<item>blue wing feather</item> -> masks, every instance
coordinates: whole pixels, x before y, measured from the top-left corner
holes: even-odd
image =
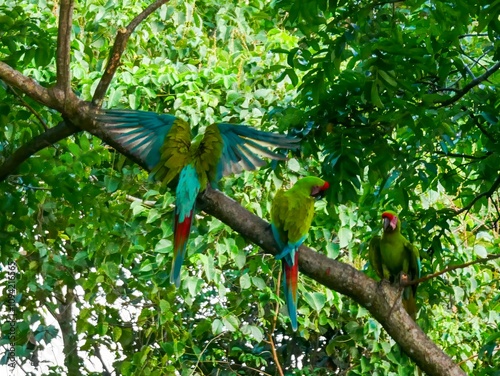
[[[168,133],[177,118],[175,116],[167,114],[158,114],[153,112],[132,110],[111,109],[105,110],[97,116],[97,120],[101,122],[106,123],[106,127],[110,130],[110,136],[117,142],[128,150],[137,158],[145,161],[150,170],[160,162],[160,150]]]
[[[271,151],[269,148],[280,148],[297,149],[299,146],[300,139],[285,135],[270,132],[262,131],[247,126],[224,123],[217,124],[223,140],[223,148],[221,157],[217,167],[217,180],[222,177],[231,173],[238,173],[244,170],[252,170],[262,166],[265,164],[259,155],[274,159],[282,160],[286,158]]]

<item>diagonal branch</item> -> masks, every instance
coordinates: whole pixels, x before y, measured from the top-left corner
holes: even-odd
[[[482,264],[495,259],[500,258],[500,255],[488,255],[487,257],[479,259],[462,264],[449,266],[442,270],[425,276],[424,277],[403,283],[401,283],[401,286],[404,287],[421,283],[434,278],[441,275],[457,269],[462,269],[475,264]]]
[[[3,62],[0,61],[0,79],[4,81],[8,85],[16,88],[36,101],[48,107],[58,110],[62,107],[60,105],[48,89],[42,86],[37,82],[35,80],[24,75]]]
[[[500,68],[500,61],[489,68],[485,73],[471,81],[460,90],[453,96],[447,99],[442,101],[438,101],[439,105],[436,108],[444,107],[454,103],[460,99],[465,95],[473,88],[483,81],[487,79],[495,72]]]
[[[18,149],[6,159],[2,165],[0,165],[0,182],[6,179],[10,174],[14,173],[18,166],[38,151],[55,143],[81,130],[65,122],[61,122],[56,126],[51,128],[45,132],[35,137]]]
[[[57,47],[56,65],[57,77],[57,81],[56,86],[66,94],[71,91],[70,57],[70,47],[72,24],[72,20],[74,4],[74,0],[61,0],[60,5]]]
[[[431,376],[436,375],[461,376],[466,375],[416,324],[406,312],[398,299],[397,291],[391,286],[387,284],[379,284],[361,272],[349,265],[338,262],[314,251],[307,247],[300,246],[299,266],[302,272],[327,287],[352,298],[370,311],[374,318],[378,320],[392,338],[400,345],[404,352],[414,360],[421,369]],[[209,188],[199,197],[199,206],[206,212],[214,216],[254,243],[261,247],[268,253],[276,255],[277,251],[269,224],[245,209],[238,203],[218,191]],[[393,303],[397,299],[398,303],[392,309]]]
[[[14,95],[21,103],[24,106],[37,118],[44,130],[48,130],[47,124],[46,123],[42,117],[30,104],[26,102],[22,96],[17,93],[16,89],[12,87],[9,85],[7,85]]]
[[[126,47],[129,38],[132,33],[139,24],[152,13],[158,9],[162,5],[168,2],[168,0],[157,0],[131,21],[131,23],[124,29],[119,29],[115,41],[115,42],[110,53],[104,73],[97,87],[92,100],[92,103],[96,106],[100,107],[106,92],[119,65],[121,57]]]
[[[491,186],[487,191],[483,192],[478,195],[466,206],[456,212],[456,214],[460,214],[471,209],[477,201],[484,197],[490,198],[496,191],[500,186],[500,176],[498,176]]]

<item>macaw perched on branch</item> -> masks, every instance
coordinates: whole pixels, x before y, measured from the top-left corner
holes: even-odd
[[[180,271],[186,251],[186,247],[192,223],[197,194],[204,191],[209,183],[215,185],[221,177],[233,173],[239,173],[245,170],[252,170],[267,164],[258,156],[263,156],[276,160],[283,160],[287,158],[271,151],[270,147],[294,149],[299,147],[299,139],[278,134],[258,130],[245,126],[226,123],[214,124],[207,127],[204,135],[198,134],[193,140],[189,123],[170,114],[159,115],[153,112],[126,110],[105,110],[98,116],[98,120],[106,124],[112,138],[136,157],[144,161],[151,172],[151,176],[166,186],[178,176],[176,188],[176,204],[174,222],[174,257],[170,279],[178,288],[180,284]]]
[[[274,238],[280,251],[275,257],[282,260],[283,274],[283,285],[284,293],[293,330],[297,330],[297,309],[298,257],[298,250],[300,246],[306,238],[313,219],[314,211],[314,200],[321,197],[329,187],[329,183],[319,178],[310,176],[298,180],[291,189],[278,191],[273,200],[271,210],[271,226]]]
[[[381,279],[399,283],[403,278],[410,281],[420,278],[421,268],[421,264],[418,250],[401,234],[401,225],[397,213],[389,210],[382,213],[383,227],[383,232],[382,237],[376,236],[371,239],[369,246],[369,261],[376,273]],[[418,283],[410,286],[405,287],[402,299],[404,307],[410,316],[415,320],[417,311],[416,300],[416,294]]]

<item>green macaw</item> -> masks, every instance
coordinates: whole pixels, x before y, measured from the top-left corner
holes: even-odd
[[[204,191],[209,183],[215,186],[222,176],[247,170],[252,170],[267,164],[259,156],[263,156],[276,160],[284,160],[286,156],[278,155],[271,151],[269,147],[296,149],[300,140],[294,137],[257,130],[246,126],[226,123],[213,124],[207,127],[204,134],[198,134],[193,140],[190,127],[187,122],[172,115],[130,110],[103,110],[98,116],[98,120],[105,123],[111,137],[136,157],[144,161],[151,172],[150,177],[160,181],[164,187],[176,182],[176,206],[174,216],[174,257],[170,277],[171,282],[180,287],[180,271],[186,251],[187,242],[191,228],[196,199],[199,193]]]
[[[278,191],[273,200],[271,210],[271,226],[274,238],[281,253],[275,256],[277,260],[282,259],[283,275],[283,285],[284,293],[293,330],[297,330],[297,309],[298,257],[298,250],[300,246],[306,238],[313,219],[314,211],[314,202],[316,198],[320,198],[329,187],[329,183],[319,178],[310,176],[298,180],[291,189]]]
[[[376,236],[372,238],[369,244],[369,260],[370,264],[380,278],[384,280],[388,280],[392,283],[399,282],[404,278],[410,281],[420,278],[421,268],[421,264],[418,249],[411,244],[401,233],[401,229],[400,220],[396,212],[388,210],[382,214],[383,226],[383,232],[382,237]],[[416,294],[418,283],[405,288],[403,294],[402,300],[405,308],[409,315],[415,320],[417,311],[416,300]]]

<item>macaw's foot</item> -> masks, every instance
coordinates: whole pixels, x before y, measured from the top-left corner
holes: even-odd
[[[400,273],[399,284],[400,286],[405,287],[410,281],[410,277],[407,273],[403,272]]]

